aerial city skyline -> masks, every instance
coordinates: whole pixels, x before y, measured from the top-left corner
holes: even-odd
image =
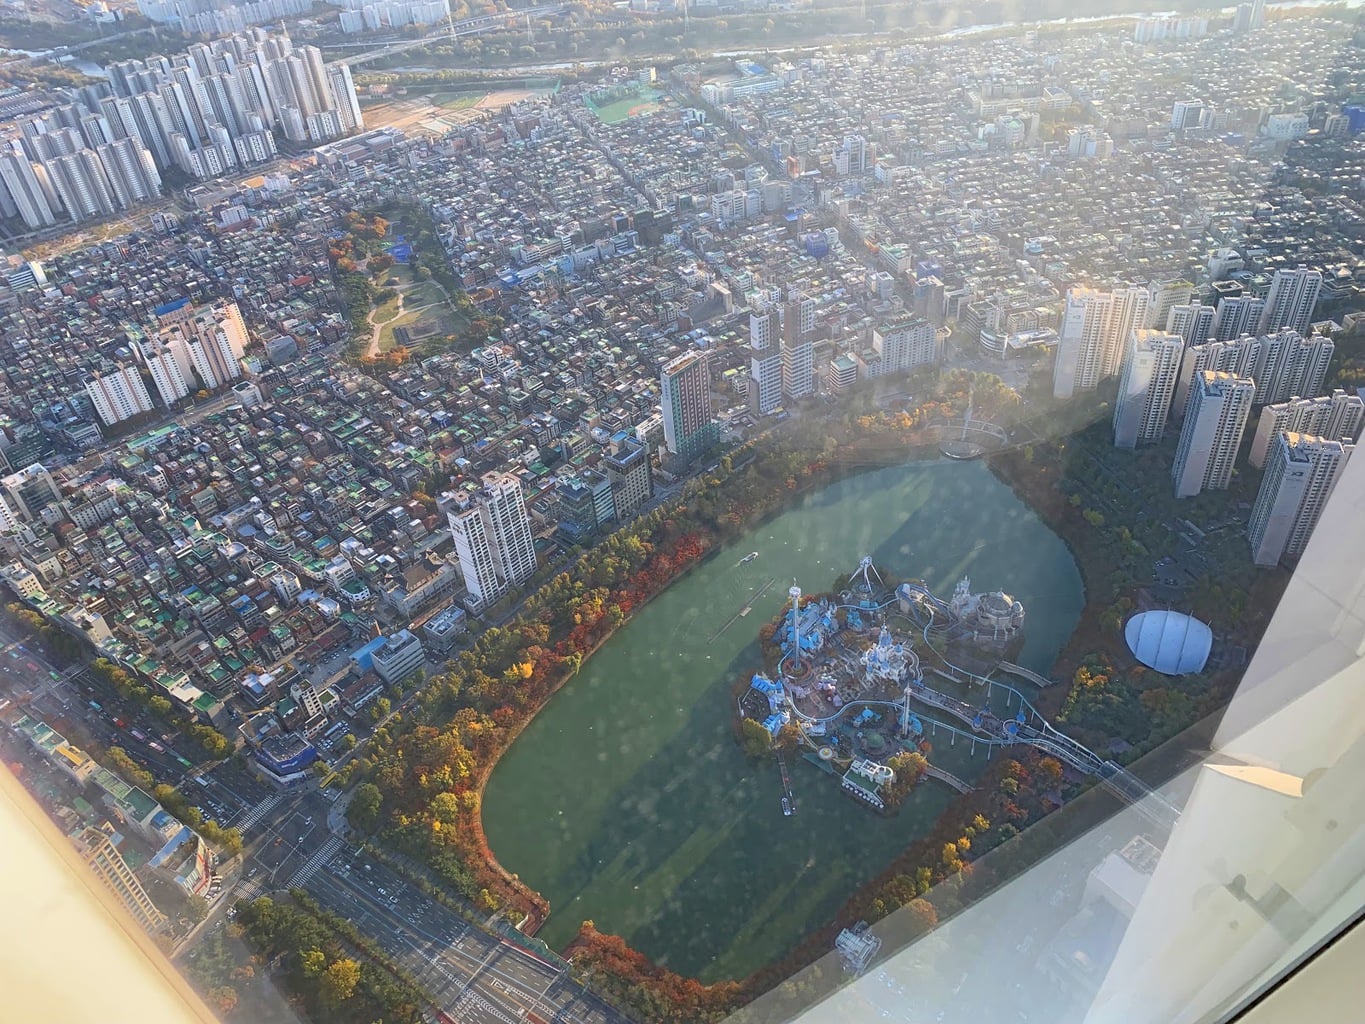
[[[1094,954],[1086,922],[1133,919],[1119,875],[1141,890],[1182,812],[1127,766],[1225,702],[1347,469],[1365,423],[1365,279],[1356,196],[1365,166],[1365,79],[1339,57],[1350,27],[1315,11],[1268,17],[1261,0],[1215,14],[1155,15],[971,36],[851,40],[771,52],[635,56],[650,32],[715,26],[717,5],[631,3],[640,34],[599,66],[559,58],[622,12],[472,9],[440,0],[353,1],[325,11],[291,1],[141,0],[85,13],[120,36],[95,75],[60,52],[0,107],[0,746],[103,887],[177,959],[227,1020],[253,1012],[228,938],[277,961],[300,1007],[378,1019],[629,1021],[722,1018],[788,973],[828,954],[833,978],[870,970],[899,911],[933,926],[933,887],[1095,784],[1148,817],[1078,873],[1086,893],[1038,912],[1046,935],[1009,945],[1079,1005],[1099,981],[1059,967]],[[276,949],[275,912],[334,929],[324,911],[349,919],[374,948]],[[759,892],[748,845],[768,848],[791,896]],[[817,824],[839,823],[809,857],[781,831]],[[970,1019],[976,984],[942,995],[951,1020]],[[476,68],[498,46],[536,68]],[[744,788],[781,777],[781,804]]]

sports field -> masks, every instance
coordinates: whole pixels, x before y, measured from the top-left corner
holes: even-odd
[[[607,124],[617,123],[634,116],[639,116],[655,112],[662,106],[665,94],[649,88],[640,88],[632,95],[599,106],[589,99],[585,101],[588,107],[598,119]]]

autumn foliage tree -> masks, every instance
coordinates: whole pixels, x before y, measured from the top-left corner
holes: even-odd
[[[566,952],[572,956],[574,964],[590,984],[642,1021],[675,1021],[702,1024],[718,1021],[732,1013],[742,1002],[742,991],[738,983],[728,982],[706,985],[659,967],[631,948],[619,937],[598,932],[591,921],[586,921]]]
[[[895,772],[895,779],[883,789],[883,797],[890,808],[900,804],[922,777],[928,765],[926,758],[918,752],[903,752],[891,756],[885,763]]]

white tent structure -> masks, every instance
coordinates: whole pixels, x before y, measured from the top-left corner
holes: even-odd
[[[1129,620],[1125,628],[1125,639],[1133,655],[1143,664],[1165,675],[1184,675],[1202,671],[1210,654],[1213,636],[1208,625],[1186,614],[1162,610],[1141,612]]]

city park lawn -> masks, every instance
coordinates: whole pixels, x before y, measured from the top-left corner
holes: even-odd
[[[377,349],[380,353],[389,351],[398,344],[394,331],[399,328],[413,328],[423,324],[422,332],[438,339],[458,333],[468,325],[468,318],[452,307],[445,297],[439,284],[431,280],[417,280],[410,265],[394,265],[384,272],[377,283],[378,288],[395,291],[394,296],[375,306],[370,315],[370,323],[378,329]]]
[[[398,344],[394,331],[399,328],[412,329],[420,325],[432,324],[434,329],[426,333],[433,339],[443,339],[449,335],[456,335],[467,325],[468,321],[443,303],[405,312],[392,321],[381,326],[378,341],[379,352],[388,352]]]

